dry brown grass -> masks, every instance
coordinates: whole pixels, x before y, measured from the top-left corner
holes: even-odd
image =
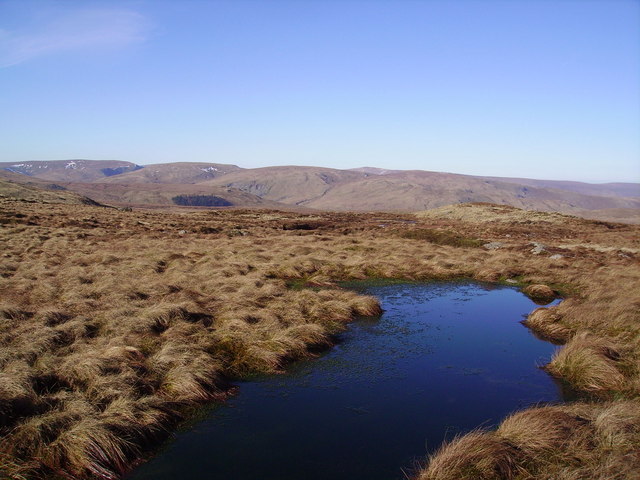
[[[554,299],[556,295],[554,291],[549,286],[541,284],[535,284],[527,286],[523,289],[523,293],[535,300],[539,300],[545,302],[550,301]]]
[[[624,359],[621,348],[613,341],[606,338],[596,337],[585,332],[581,332],[569,340],[565,347],[556,353],[546,368],[550,373],[566,380],[579,389],[587,391],[600,391],[605,392],[620,391],[625,388],[627,379],[622,372]]]
[[[543,284],[567,297],[559,306],[535,311],[526,322],[533,329],[568,344],[556,356],[548,369],[574,385],[607,396],[615,389],[618,403],[585,405],[580,415],[601,438],[602,447],[585,444],[585,451],[595,447],[610,451],[593,462],[565,464],[549,455],[546,466],[568,480],[572,471],[598,473],[633,463],[627,447],[640,445],[636,432],[631,426],[640,391],[640,319],[637,289],[640,272],[633,250],[638,248],[638,227],[603,224],[564,217],[562,222],[542,220],[474,223],[391,214],[301,214],[272,211],[181,212],[123,211],[85,206],[43,205],[2,200],[0,214],[3,249],[0,260],[0,459],[6,476],[35,478],[55,474],[80,478],[117,477],[162,440],[193,405],[225,398],[230,379],[256,372],[279,372],[292,359],[312,355],[313,348],[327,346],[355,315],[379,314],[378,301],[337,288],[338,280],[374,277],[417,279],[471,278],[493,281],[512,279],[522,286]],[[477,475],[520,475],[530,462],[528,451],[546,450],[533,442],[539,437],[552,444],[562,432],[553,429],[533,436],[518,432],[513,420],[501,429],[512,433],[480,433],[455,441],[455,452],[465,452]],[[499,250],[434,243],[419,233],[431,228],[464,238],[504,242]],[[465,462],[446,449],[432,460],[428,472],[453,461],[462,472]],[[559,422],[560,415],[545,414],[531,424],[540,430]],[[532,240],[546,244],[546,254],[532,255]],[[307,224],[311,229],[289,229],[284,226]],[[321,289],[298,289],[303,285],[317,285]],[[560,247],[573,242],[579,247]]]
[[[418,476],[418,480],[451,480],[474,479],[480,480],[513,479],[518,474],[519,453],[515,447],[498,436],[491,432],[481,432],[477,431],[466,434],[441,447],[431,458],[428,467]]]
[[[508,441],[532,461],[541,461],[544,457],[551,458],[564,455],[566,450],[575,451],[589,446],[593,435],[593,429],[588,420],[565,409],[551,406],[546,406],[515,413],[502,422],[496,433],[501,437]]]
[[[428,466],[417,478],[423,480],[526,479],[637,479],[640,471],[640,457],[637,446],[640,439],[640,406],[636,400],[601,403],[579,403],[560,406],[548,406],[530,409],[516,413],[504,420],[495,432],[476,431],[459,438],[441,448],[432,458]]]
[[[564,343],[570,338],[572,331],[561,323],[561,317],[557,312],[557,307],[540,307],[532,312],[523,323],[528,327],[545,338],[558,343]]]

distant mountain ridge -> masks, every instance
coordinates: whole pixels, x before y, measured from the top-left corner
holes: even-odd
[[[581,182],[571,181],[541,180],[521,178],[484,177],[493,180],[531,186],[543,188],[552,188],[570,191],[587,195],[608,196],[613,196],[627,198],[640,198],[640,183],[630,183],[616,182],[597,184],[593,184]]]
[[[476,176],[418,170],[391,170],[369,167],[344,170],[323,167],[283,166],[247,169],[228,164],[197,162],[182,162],[141,166],[124,161],[60,160],[58,161],[0,163],[0,169],[38,179],[60,182],[67,188],[103,201],[157,205],[170,204],[174,195],[209,195],[234,197],[233,205],[293,206],[327,210],[354,210],[417,211],[466,202],[485,202],[509,205],[532,210],[554,211],[582,216],[640,218],[640,183],[591,184],[578,182]]]
[[[267,167],[262,169],[243,170],[230,175],[220,177],[205,183],[209,185],[227,186],[250,192],[270,200],[325,210],[360,210],[415,211],[466,202],[485,202],[511,205],[519,208],[579,214],[583,210],[593,210],[619,208],[640,208],[640,199],[589,195],[556,188],[537,187],[458,174],[420,171],[401,171],[382,175],[359,172],[309,167]]]
[[[182,162],[178,163],[154,164],[139,167],[136,169],[117,176],[108,176],[97,181],[104,183],[116,183],[121,184],[144,183],[175,184],[193,184],[202,182],[243,169],[234,165],[212,163],[196,162]]]
[[[90,182],[98,180],[102,178],[119,175],[141,169],[143,167],[130,162],[114,160],[94,160],[74,159],[72,160],[38,161],[20,162],[0,162],[0,169],[11,172],[25,175],[47,180],[67,182],[69,181]]]

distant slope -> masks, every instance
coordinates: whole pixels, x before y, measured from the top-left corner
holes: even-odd
[[[243,207],[277,208],[286,206],[251,194],[237,189],[202,185],[156,184],[152,183],[142,184],[89,183],[69,183],[64,185],[69,189],[88,196],[100,202],[116,205],[163,206],[172,206],[177,205],[173,198],[180,196],[214,196],[225,200],[233,206]]]
[[[0,162],[0,170],[8,171],[47,180],[65,182],[75,181],[76,182],[92,182],[107,177],[121,174],[143,168],[135,164],[128,162],[112,160],[99,161],[78,159],[78,160],[35,161],[25,162]]]
[[[190,184],[202,182],[224,175],[241,170],[238,166],[226,164],[207,163],[197,162],[180,162],[178,163],[156,164],[146,165],[139,169],[116,176],[104,178],[98,181],[101,183],[136,184],[145,183],[176,184]]]
[[[472,176],[438,172],[390,170],[368,167],[346,170],[317,167],[286,166],[245,169],[229,164],[186,162],[138,166],[129,162],[76,160],[68,161],[9,163],[0,164],[0,168],[25,175],[32,179],[40,178],[65,184],[71,189],[100,201],[118,204],[171,205],[176,195],[212,195],[221,197],[236,205],[281,208],[285,205],[326,210],[391,211],[417,211],[466,202],[484,202],[508,205],[530,210],[554,211],[594,218],[607,218],[631,221],[640,216],[640,184],[627,183],[589,184],[576,182]]]
[[[97,204],[101,203],[120,206],[175,206],[180,203],[174,197],[201,197],[196,199],[199,203],[211,196],[231,206],[254,208],[290,208],[289,206],[270,201],[236,189],[203,185],[187,184],[156,184],[152,183],[130,184],[78,182],[53,182],[0,169],[0,197],[10,197],[29,201],[46,203]]]
[[[280,167],[269,167],[243,170],[215,179],[205,184],[236,188],[270,200],[293,205],[301,205],[312,206],[313,201],[322,197],[337,186],[354,182],[367,178],[368,174],[359,172],[318,167],[284,166]]]
[[[604,221],[608,221],[632,224],[640,224],[640,210],[632,208],[610,208],[606,209],[586,210],[575,212],[575,215],[588,219]]]
[[[0,198],[8,198],[22,200],[27,202],[50,203],[97,205],[99,204],[91,199],[74,192],[68,191],[58,185],[53,184],[49,185],[32,182],[26,183],[17,182],[4,175],[0,175]]]
[[[623,197],[632,198],[640,198],[640,183],[613,183],[593,184],[580,182],[566,181],[542,180],[519,178],[482,177],[491,180],[499,181],[543,188],[552,188],[575,192],[587,195]]]
[[[403,170],[394,170],[384,169],[376,167],[360,167],[356,168],[348,169],[351,171],[365,173],[375,175],[385,175],[393,173],[401,173]]]
[[[356,171],[325,169],[310,167],[269,167],[269,168],[245,170],[206,182],[212,185],[231,186],[271,200],[325,210],[366,210],[413,211],[466,202],[486,202],[512,205],[520,208],[563,212],[576,214],[584,210],[627,208],[640,208],[640,200],[586,195],[558,189],[533,187],[469,176],[445,173],[418,171],[406,171],[392,172],[382,175]]]

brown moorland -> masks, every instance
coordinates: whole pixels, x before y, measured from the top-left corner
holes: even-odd
[[[51,204],[77,204],[98,205],[98,203],[92,199],[71,191],[59,185],[40,180],[31,180],[25,182],[21,175],[7,173],[3,173],[0,177],[0,198],[3,198],[25,202]]]
[[[178,162],[174,163],[153,164],[115,176],[109,176],[96,180],[101,183],[134,184],[154,183],[167,184],[191,184],[205,181],[240,170],[242,169],[236,165],[196,162]]]
[[[417,211],[466,202],[487,202],[509,205],[529,210],[555,211],[593,219],[640,223],[640,183],[591,184],[575,182],[486,177],[417,170],[412,171],[386,170],[368,167],[348,170],[294,165],[247,169],[227,164],[192,162],[180,162],[140,166],[129,162],[79,160],[0,163],[0,177],[12,172],[12,180],[18,181],[17,174],[25,181],[41,180],[54,181],[69,189],[98,201],[121,205],[172,205],[175,195],[218,195],[236,206],[249,207],[258,206],[283,209],[299,207],[335,211]]]
[[[512,180],[491,179],[486,177],[427,171],[394,171],[383,174],[370,174],[365,171],[342,170],[314,167],[287,166],[240,170],[208,181],[203,184],[232,187],[249,192],[269,200],[323,210],[342,211],[417,211],[466,202],[489,202],[509,205],[532,210],[558,211],[574,215],[595,211],[622,209],[630,218],[634,212],[637,219],[640,199],[610,195],[607,190],[598,185],[581,184],[589,194],[560,188],[564,182],[550,182],[536,186],[516,183]],[[633,184],[629,184],[629,192],[633,191]]]
[[[299,213],[270,210],[125,211],[97,206],[49,204],[0,197],[0,415],[0,468],[8,478],[117,478],[150,453],[195,405],[222,400],[233,391],[229,381],[252,372],[280,372],[290,360],[311,355],[316,348],[331,346],[332,338],[355,316],[379,313],[378,300],[338,288],[338,280],[376,277],[418,280],[463,278],[511,283],[543,293],[545,286],[566,299],[558,306],[534,310],[527,323],[531,328],[563,345],[545,369],[591,395],[587,401],[522,410],[504,421],[496,431],[475,431],[442,447],[416,476],[421,479],[633,478],[640,469],[640,310],[639,283],[640,227],[534,212],[487,204],[465,204],[419,215],[383,213]],[[292,284],[322,287],[317,289],[292,288]]]

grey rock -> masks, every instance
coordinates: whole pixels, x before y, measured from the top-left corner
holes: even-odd
[[[553,260],[557,260],[563,258],[564,258],[564,256],[559,254],[553,254],[555,255],[551,255],[549,258]]]
[[[501,242],[491,242],[484,244],[483,247],[488,250],[495,250],[501,248],[504,244]]]
[[[535,255],[538,255],[542,253],[547,251],[545,245],[541,243],[537,242],[532,242],[531,244],[534,248],[531,249],[531,253]]]

